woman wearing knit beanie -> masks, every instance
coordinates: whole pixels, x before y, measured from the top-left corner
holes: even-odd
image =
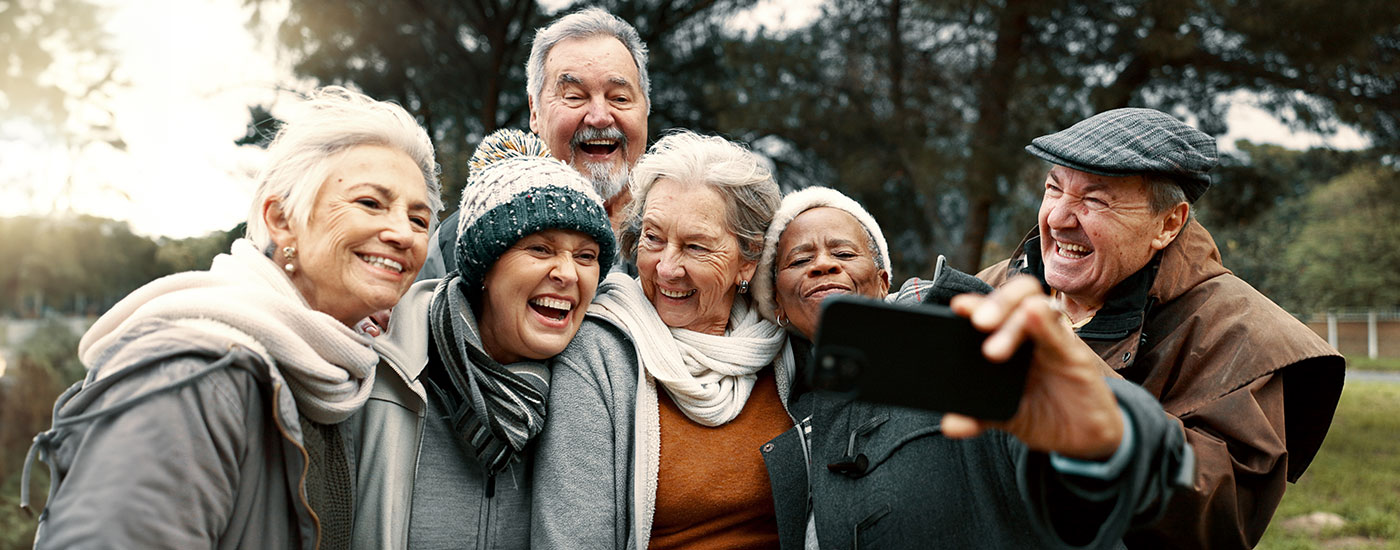
[[[877,548],[932,546],[955,548],[1052,548],[1117,546],[1140,507],[1158,501],[1171,477],[1160,462],[1185,446],[1179,429],[1169,423],[1153,397],[1130,383],[1111,388],[1089,364],[1046,369],[1031,377],[1021,409],[1026,412],[982,437],[962,439],[940,413],[850,400],[849,396],[795,391],[788,404],[794,415],[806,415],[801,437],[789,432],[765,444],[762,450],[770,479],[802,480],[772,491],[784,547]],[[800,379],[810,359],[811,340],[817,332],[821,300],[842,293],[886,300],[889,267],[887,246],[877,222],[856,202],[832,189],[816,187],[786,195],[769,228],[754,285],[754,299],[765,316],[789,328]],[[1072,459],[1052,452],[1072,453],[1070,444],[1038,442],[1034,451],[1021,439],[1025,434],[1080,430],[1117,404],[1128,422],[1138,419],[1133,438],[1125,436],[1109,461]],[[941,259],[933,281],[911,279],[891,301],[910,305],[931,296],[935,301],[947,299],[946,289],[991,291],[978,280],[943,267]],[[1068,402],[1076,407],[1069,420],[1051,414]],[[939,350],[929,349],[928,368],[949,368],[936,364]],[[1073,514],[1050,514],[1054,510],[1075,510]],[[1048,383],[1059,376],[1074,382]],[[1107,400],[1090,399],[1101,393]]]
[[[382,358],[370,404],[351,421],[359,438],[357,505],[354,545],[359,548],[425,548],[429,547],[528,548],[532,443],[545,424],[551,374],[542,362],[559,353],[573,339],[598,288],[601,273],[607,273],[617,247],[600,197],[576,171],[549,156],[542,140],[516,130],[501,130],[486,137],[473,156],[461,203],[454,269],[444,279],[421,281],[413,286],[394,310],[386,334],[375,341]]]

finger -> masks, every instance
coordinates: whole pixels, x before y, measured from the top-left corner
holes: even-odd
[[[990,361],[994,363],[1002,363],[1010,358],[1028,337],[1026,327],[1028,321],[1027,314],[1023,307],[1018,307],[984,342],[982,348],[983,355]]]
[[[944,435],[951,439],[962,439],[974,437],[981,434],[984,430],[980,421],[974,418],[955,413],[946,413],[941,419],[941,430]]]
[[[963,317],[970,317],[977,307],[988,299],[986,295],[971,293],[965,293],[953,297],[949,304],[950,309],[956,314]]]
[[[1012,278],[1009,282],[988,295],[986,300],[973,311],[970,318],[974,327],[984,332],[992,332],[1012,315],[1021,302],[1031,298],[1043,295],[1039,282],[1031,276],[1019,276]]]

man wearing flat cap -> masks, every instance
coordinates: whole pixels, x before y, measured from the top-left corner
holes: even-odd
[[[1025,150],[1053,165],[1046,179],[1037,225],[1014,256],[977,275],[999,289],[988,298],[984,317],[1026,323],[1025,332],[1034,333],[1037,323],[1070,322],[1080,339],[1102,359],[1105,374],[1133,381],[1157,396],[1166,412],[1182,426],[1198,460],[1193,490],[1178,492],[1159,521],[1130,532],[1124,540],[1130,548],[1249,548],[1258,542],[1284,493],[1285,481],[1295,482],[1313,459],[1327,431],[1343,386],[1344,359],[1313,332],[1224,267],[1211,235],[1191,216],[1192,205],[1208,188],[1217,157],[1213,138],[1161,112],[1147,109],[1118,109],[1096,115],[1065,130],[1033,140]],[[1009,284],[1021,273],[1036,277],[1041,285]]]

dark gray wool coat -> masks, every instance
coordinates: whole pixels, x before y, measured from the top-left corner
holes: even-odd
[[[816,532],[822,548],[959,548],[1000,549],[1121,547],[1121,538],[1131,526],[1155,520],[1176,485],[1190,482],[1193,459],[1180,427],[1170,422],[1154,398],[1136,385],[1119,380],[1107,380],[1134,431],[1136,448],[1118,479],[1107,482],[1056,472],[1046,454],[1032,451],[1004,432],[992,432],[971,440],[951,440],[940,435],[940,413],[852,401],[794,388],[790,402],[792,415],[803,422],[763,446],[777,512],[782,549],[803,549],[809,505],[814,512]],[[938,281],[949,295],[973,289],[981,282],[964,275],[971,281]],[[810,344],[794,336],[800,380]],[[805,460],[798,430],[810,425],[810,461]],[[925,288],[929,281],[910,281]],[[899,301],[909,301],[914,292]]]

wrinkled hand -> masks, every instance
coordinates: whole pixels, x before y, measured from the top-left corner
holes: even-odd
[[[356,326],[361,332],[372,337],[377,337],[381,335],[388,326],[391,310],[388,309],[375,312],[368,317],[360,321]]]
[[[964,294],[954,298],[950,305],[956,314],[969,318],[977,329],[990,334],[983,346],[983,355],[993,362],[1007,361],[1023,341],[1029,340],[1034,347],[1025,389],[1017,415],[1005,422],[984,421],[953,413],[945,414],[941,429],[950,439],[974,437],[990,427],[1007,431],[1035,450],[1086,460],[1105,460],[1113,454],[1122,439],[1124,421],[1116,400],[1103,378],[1104,362],[1073,333],[1033,277],[1016,277],[989,295]]]

